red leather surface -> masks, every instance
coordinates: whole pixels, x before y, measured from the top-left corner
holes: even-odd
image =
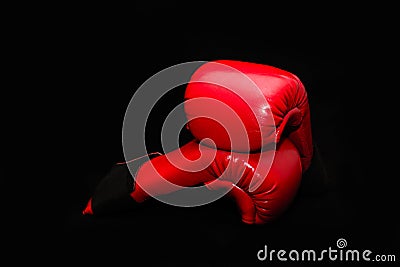
[[[222,188],[232,189],[228,194],[235,199],[242,216],[242,221],[249,224],[261,224],[275,219],[286,209],[295,196],[301,180],[302,171],[299,153],[289,138],[282,139],[276,150],[267,150],[260,153],[233,153],[222,150],[217,150],[201,145],[194,141],[190,142],[179,149],[153,159],[142,166],[137,174],[135,191],[131,195],[137,202],[141,202],[150,197],[147,193],[156,194],[167,194],[177,190],[172,186],[168,186],[168,182],[173,184],[187,187],[205,183],[210,190],[214,190]],[[170,163],[174,161],[177,165]],[[199,171],[190,171],[195,169]]]
[[[202,140],[209,137],[219,149],[243,152],[257,151],[273,143],[277,144],[284,130],[294,143],[301,155],[303,170],[308,169],[313,152],[310,113],[306,90],[298,77],[292,73],[268,65],[230,60],[219,60],[206,63],[196,70],[187,86],[185,93],[185,110],[188,120],[188,128],[197,140]]]

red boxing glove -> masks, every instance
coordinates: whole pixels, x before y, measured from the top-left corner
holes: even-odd
[[[188,120],[188,127],[190,131],[197,140],[202,140],[208,138],[213,141],[218,149],[231,150],[241,152],[256,152],[273,143],[278,144],[281,136],[287,134],[299,151],[301,157],[303,172],[309,168],[313,152],[309,105],[306,90],[298,77],[291,73],[271,66],[253,63],[230,60],[218,60],[205,63],[193,73],[185,92],[185,110]],[[229,107],[234,112],[229,112]]]
[[[305,89],[301,82],[295,75],[271,66],[245,62],[225,60],[207,62],[194,72],[185,92],[185,110],[188,121],[187,126],[196,139],[178,149],[147,161],[137,160],[130,163],[116,165],[97,187],[83,214],[102,214],[112,212],[144,201],[150,197],[164,196],[174,192],[179,191],[179,187],[192,187],[203,184],[211,191],[224,190],[235,199],[242,215],[242,221],[249,224],[262,224],[277,218],[288,206],[296,194],[302,175],[309,167],[313,151],[309,106]]]
[[[189,187],[204,184],[211,190],[225,189],[230,196],[235,199],[241,214],[243,222],[249,224],[262,224],[276,219],[288,206],[296,195],[301,179],[302,169],[298,151],[291,141],[285,137],[278,145],[276,151],[270,150],[252,154],[231,152],[215,149],[202,145],[195,141],[190,142],[180,148],[165,155],[159,156],[143,164],[136,173],[136,178],[123,175],[127,171],[114,172],[114,175],[108,175],[98,187],[84,213],[96,214],[96,211],[103,212],[107,206],[111,208],[112,204],[117,205],[117,195],[120,202],[124,196],[126,204],[140,203],[151,197],[168,194],[176,191],[175,185]],[[113,190],[112,195],[109,190],[110,187],[116,188],[114,184],[119,184],[119,190]],[[115,208],[123,207],[119,203]],[[126,201],[131,197],[130,203]]]

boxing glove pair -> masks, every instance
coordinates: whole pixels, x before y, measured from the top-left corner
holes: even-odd
[[[182,188],[189,188],[202,185],[211,192],[221,190],[229,197],[235,200],[243,222],[247,224],[262,224],[275,220],[287,209],[296,195],[304,172],[309,168],[313,154],[313,149],[309,105],[306,91],[301,81],[293,74],[278,68],[261,64],[231,60],[216,60],[201,65],[193,74],[185,90],[184,101],[184,108],[187,119],[187,127],[195,139],[177,149],[165,154],[152,154],[147,157],[116,164],[97,186],[82,214],[110,214],[139,204],[149,198],[168,195]]]

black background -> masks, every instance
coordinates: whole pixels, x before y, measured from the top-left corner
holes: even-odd
[[[25,128],[29,127],[37,164],[30,169],[36,178],[23,180],[23,189],[33,194],[12,210],[20,215],[8,247],[40,262],[49,261],[90,264],[108,262],[114,265],[140,265],[173,265],[218,266],[271,264],[257,261],[256,254],[265,244],[271,249],[325,249],[336,246],[337,238],[346,238],[349,249],[369,249],[377,254],[395,254],[398,242],[395,176],[389,172],[394,158],[388,155],[397,142],[392,141],[389,114],[395,108],[388,93],[394,87],[388,65],[394,55],[387,52],[393,44],[382,31],[385,21],[378,25],[374,16],[384,12],[373,7],[321,6],[254,5],[246,4],[231,6],[201,2],[183,4],[170,2],[162,4],[137,4],[132,7],[114,7],[94,5],[40,7],[38,13],[26,11],[30,16],[14,34],[23,40],[14,43],[25,61],[23,68],[34,74],[24,76],[32,85],[20,103],[28,102],[35,107],[26,115]],[[107,218],[82,218],[81,213],[96,183],[115,162],[123,159],[121,137],[122,123],[125,110],[136,89],[151,76],[167,67],[183,62],[215,59],[234,59],[272,65],[292,72],[300,78],[308,91],[312,118],[313,136],[328,177],[321,181],[320,162],[316,171],[309,174],[294,204],[282,218],[272,225],[248,226],[241,224],[234,203],[224,199],[212,204],[195,208],[177,208],[150,201],[135,213]],[[184,94],[178,90],[160,104],[151,123],[153,131],[146,140],[151,150],[160,150],[159,132],[163,118]],[[183,131],[183,141],[190,139],[190,134]],[[17,236],[24,229],[31,235]],[[284,265],[276,260],[273,264]]]

